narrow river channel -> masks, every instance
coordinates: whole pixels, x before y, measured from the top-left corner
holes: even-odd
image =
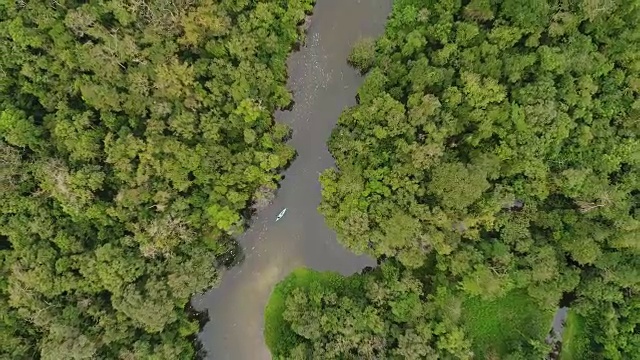
[[[220,286],[194,298],[192,304],[196,310],[208,310],[210,320],[199,335],[209,360],[254,360],[271,359],[263,338],[263,310],[271,291],[276,283],[297,267],[305,266],[320,270],[332,270],[347,274],[351,274],[376,263],[372,259],[352,254],[337,243],[334,232],[327,228],[322,217],[317,210],[321,198],[318,177],[320,172],[334,165],[326,146],[330,133],[343,109],[354,104],[356,92],[363,79],[346,64],[346,58],[353,44],[360,38],[377,36],[382,33],[386,18],[391,9],[391,0],[318,0],[308,30],[306,46],[291,56],[288,63],[289,87],[294,93],[295,105],[291,111],[277,112],[276,119],[292,126],[294,132],[290,144],[298,150],[298,156],[286,173],[277,196],[272,205],[255,215],[251,228],[238,239],[246,256],[242,263],[224,273]],[[288,209],[283,219],[275,223],[276,216],[284,208]]]

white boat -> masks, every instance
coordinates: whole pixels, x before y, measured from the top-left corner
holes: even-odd
[[[287,210],[287,208],[284,208],[278,215],[276,218],[276,221],[279,221],[285,214]]]

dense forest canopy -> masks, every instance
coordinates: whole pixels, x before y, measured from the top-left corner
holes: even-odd
[[[368,74],[358,93],[359,105],[344,111],[328,144],[338,167],[322,174],[323,200],[320,210],[348,249],[391,261],[414,287],[414,293],[395,298],[397,283],[365,273],[359,281],[371,284],[356,297],[327,286],[289,286],[282,296],[285,300],[284,317],[292,333],[291,347],[281,346],[279,355],[303,358],[430,358],[435,352],[444,358],[539,358],[549,351],[543,337],[527,336],[503,346],[478,343],[481,334],[461,316],[451,316],[446,328],[435,309],[443,293],[462,304],[478,309],[502,299],[529,297],[543,313],[556,308],[564,295],[572,299],[571,308],[585,323],[582,335],[589,344],[576,359],[638,359],[640,352],[640,54],[640,2],[633,0],[397,0],[383,36],[376,41],[359,44],[348,60]],[[405,311],[417,312],[401,321],[395,318],[398,305]],[[304,296],[313,298],[313,307],[303,308]],[[365,341],[370,352],[363,354],[361,345]],[[320,316],[323,310],[335,315]]]
[[[424,273],[418,275],[390,260],[372,271],[345,277],[335,273],[320,273],[304,269],[296,270],[275,288],[265,312],[265,338],[274,358],[278,360],[331,359],[500,359],[520,360],[543,359],[549,352],[551,347],[543,342],[553,316],[553,311],[539,308],[533,299],[525,294],[513,293],[497,302],[462,298],[443,287],[435,287],[439,283],[435,275]],[[499,343],[492,340],[497,332],[501,337]],[[496,347],[486,349],[485,343]]]
[[[407,271],[402,271],[397,267],[387,263],[373,273],[345,278],[333,273],[320,274],[303,270],[296,271],[276,287],[266,311],[267,328],[266,339],[275,359],[289,359],[294,360],[313,359],[414,359],[422,357],[435,358],[439,352],[463,357],[470,352],[470,342],[461,338],[461,331],[450,318],[452,309],[446,302],[451,299],[444,296],[428,303],[419,301],[425,294],[421,283]],[[396,342],[396,346],[388,346]]]
[[[69,0],[43,1],[3,1],[0,5],[0,304],[0,359],[82,359],[87,358],[154,359],[188,359],[195,354],[187,337],[198,331],[198,324],[183,310],[191,295],[215,284],[221,255],[232,245],[230,234],[242,227],[246,208],[269,200],[279,178],[278,172],[293,158],[295,150],[284,144],[290,129],[273,121],[272,112],[292,102],[286,87],[286,57],[301,35],[298,26],[312,6],[311,0],[263,1],[236,0],[80,1]]]

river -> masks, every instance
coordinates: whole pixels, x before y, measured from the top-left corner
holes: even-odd
[[[286,172],[276,198],[271,205],[254,216],[251,227],[238,240],[244,250],[245,258],[241,264],[225,272],[219,287],[193,298],[192,305],[198,311],[208,310],[209,321],[198,336],[209,359],[222,360],[252,360],[271,359],[263,338],[263,312],[269,295],[276,283],[297,267],[304,266],[319,270],[332,270],[349,275],[376,263],[373,259],[352,254],[337,243],[334,232],[327,227],[317,209],[321,199],[318,177],[320,172],[335,165],[325,143],[341,112],[347,107],[354,105],[356,92],[363,79],[345,62],[352,46],[359,38],[379,36],[384,29],[385,20],[391,9],[391,0],[318,0],[308,30],[306,46],[290,56],[288,63],[289,87],[294,93],[295,104],[292,110],[276,113],[276,120],[289,124],[294,130],[290,144],[297,149],[299,155]],[[284,207],[288,209],[283,219],[276,223],[275,218]]]

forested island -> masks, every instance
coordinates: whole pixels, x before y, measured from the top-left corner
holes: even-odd
[[[111,1],[40,0],[34,1],[2,1],[0,8],[0,359],[192,359],[195,355],[191,337],[200,327],[185,309],[191,295],[214,286],[228,250],[234,246],[232,235],[242,230],[251,209],[269,202],[280,178],[279,171],[291,161],[296,151],[284,143],[291,133],[287,126],[273,122],[273,110],[288,107],[292,98],[286,87],[286,58],[302,39],[301,24],[312,7],[312,0],[262,1],[238,0]]]
[[[328,144],[338,168],[322,173],[323,199],[320,210],[343,244],[353,251],[377,257],[379,266],[349,277],[300,268],[277,286],[265,311],[265,339],[275,359],[563,359],[640,359],[640,43],[640,2],[633,0],[557,0],[396,0],[383,37],[358,43],[349,59],[367,78],[358,93],[358,105],[344,111]],[[560,347],[547,339],[555,311],[561,306],[571,307]]]

